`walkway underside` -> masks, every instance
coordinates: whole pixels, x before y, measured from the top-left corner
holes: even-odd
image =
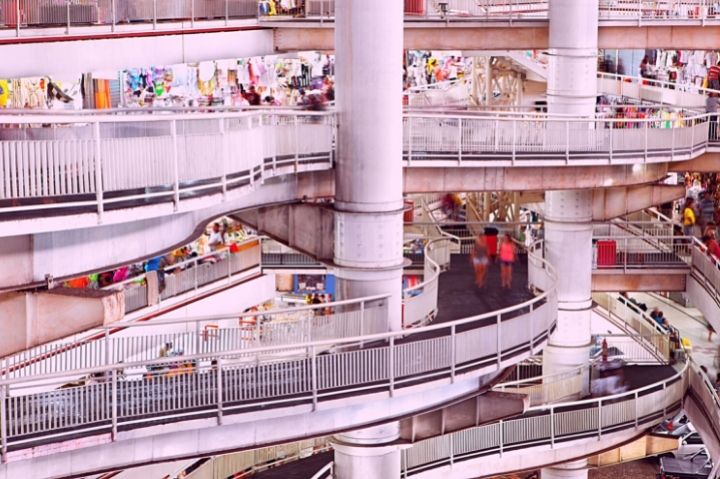
[[[425,22],[416,24],[406,24],[405,35],[405,48],[421,50],[443,50],[456,51],[549,49],[549,30],[547,26],[534,23],[524,24],[520,23],[515,26],[491,27],[481,24],[452,24],[447,28],[443,22]],[[650,49],[654,48],[675,49],[712,50],[720,43],[720,26],[715,25],[702,27],[694,26],[666,26],[660,25],[640,26],[636,25],[622,26],[600,26],[599,31],[599,49]],[[281,23],[273,23],[276,28],[274,41],[276,50],[285,52],[311,50],[329,51],[334,49],[334,29],[326,27],[314,27],[310,25],[293,28]]]

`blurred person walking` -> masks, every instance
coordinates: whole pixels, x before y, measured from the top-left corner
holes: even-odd
[[[513,264],[515,263],[517,256],[517,249],[511,238],[510,234],[505,234],[499,248],[499,254],[501,265],[501,287],[503,288],[512,289],[512,282]]]

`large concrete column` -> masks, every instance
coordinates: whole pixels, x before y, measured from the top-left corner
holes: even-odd
[[[582,460],[574,461],[560,465],[542,469],[541,472],[541,479],[588,479],[587,459]]]
[[[592,258],[592,192],[587,190],[559,191],[546,193],[546,251],[549,262],[556,268],[558,275],[558,325],[544,351],[543,366],[544,375],[575,368],[588,362],[590,341]]]
[[[558,325],[544,351],[543,373],[550,374],[574,368],[588,363],[590,343],[592,256],[592,192],[587,190],[551,191],[546,193],[546,244],[548,260],[556,267],[559,278],[558,291]],[[547,96],[549,113],[591,117],[595,115],[597,86],[598,0],[550,0],[550,38],[548,87]],[[541,470],[542,479],[587,479],[587,461],[578,461]]]
[[[544,352],[544,373],[548,374],[574,368],[587,363],[590,340],[590,324],[592,260],[592,192],[587,190],[551,191],[546,193],[546,232],[548,259],[556,267],[559,278],[558,295],[559,305],[558,326]],[[597,86],[598,0],[550,0],[550,38],[548,87],[547,96],[549,113],[591,117],[595,114]]]
[[[367,479],[372,478],[393,479],[400,478],[401,472],[400,450],[398,446],[389,444],[399,439],[399,422],[395,422],[380,426],[351,432],[335,436],[333,443],[335,467],[335,479]]]
[[[402,106],[403,3],[383,0],[337,2],[335,27],[338,127],[338,151],[336,169],[335,263],[338,280],[338,296],[343,299],[376,294],[391,294],[388,330],[401,329],[401,312],[402,242],[403,232],[402,143],[403,139]]]

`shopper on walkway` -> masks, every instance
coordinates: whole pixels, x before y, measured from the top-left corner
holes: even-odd
[[[480,235],[476,238],[471,255],[471,259],[475,274],[475,283],[478,288],[483,288],[485,284],[487,272],[487,267],[489,262],[487,252],[487,244],[485,235]]]
[[[718,111],[720,104],[720,99],[718,98],[718,94],[714,92],[710,92],[706,99],[706,113],[711,114],[708,120],[710,123],[710,129],[709,140],[717,140],[718,126]]]
[[[499,255],[501,263],[501,287],[504,288],[511,289],[512,285],[512,269],[517,256],[517,251],[510,234],[505,234],[499,248]]]
[[[693,235],[696,222],[696,216],[694,206],[695,200],[691,197],[686,198],[682,216],[683,220],[683,231],[684,235],[689,237]]]

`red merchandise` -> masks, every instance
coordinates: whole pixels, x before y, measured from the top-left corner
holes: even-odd
[[[405,0],[405,9],[404,7],[405,14],[416,15],[425,15],[425,0]]]
[[[616,265],[617,257],[617,246],[615,241],[609,240],[599,241],[597,243],[597,263],[598,267],[611,267]]]

